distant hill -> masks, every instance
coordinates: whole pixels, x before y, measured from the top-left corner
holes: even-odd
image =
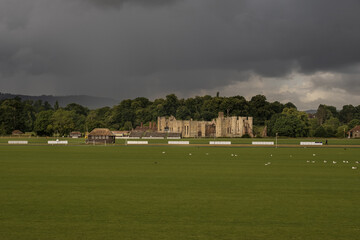
[[[98,97],[83,95],[56,96],[48,95],[34,96],[15,94],[4,93],[0,93],[0,100],[13,98],[18,97],[19,97],[23,100],[34,100],[32,101],[42,100],[43,102],[47,101],[48,102],[53,106],[57,100],[61,107],[65,107],[67,104],[74,103],[81,104],[79,105],[85,106],[91,109],[94,109],[103,107],[107,106],[111,107],[119,103],[119,102],[113,99],[109,98],[102,97]]]
[[[318,111],[316,110],[306,110],[305,112],[309,114],[314,114]]]

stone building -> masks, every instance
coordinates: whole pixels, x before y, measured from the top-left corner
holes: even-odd
[[[360,125],[355,126],[353,129],[352,129],[348,131],[348,138],[360,138]]]
[[[105,128],[96,128],[88,134],[88,139],[87,137],[86,143],[93,143],[93,144],[97,143],[106,144],[110,144],[115,143],[115,136],[109,129]]]
[[[158,122],[157,126],[158,132],[180,133],[184,137],[241,137],[246,134],[247,134],[253,137],[252,129],[253,130],[253,117],[240,117],[236,116],[232,117],[225,117],[223,112],[219,112],[218,118],[214,119],[211,121],[205,121],[183,120],[177,120],[174,116],[166,117],[158,117]]]
[[[81,138],[81,134],[82,136],[81,132],[77,131],[74,131],[69,134],[70,138]]]
[[[115,138],[120,137],[128,137],[130,135],[130,131],[112,131],[112,132],[115,137]]]
[[[142,131],[146,132],[145,131],[149,132],[151,131],[155,132],[157,131],[156,122],[154,122],[150,121],[148,125],[148,126],[143,125],[143,122],[141,122],[141,125],[136,127],[134,130],[137,131]]]
[[[24,134],[22,131],[18,130],[14,130],[12,133],[13,136],[23,136]]]

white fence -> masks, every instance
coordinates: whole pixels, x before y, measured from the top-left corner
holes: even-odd
[[[185,144],[185,145],[189,144],[189,141],[168,141],[168,144],[180,145]]]
[[[167,137],[167,139],[181,139],[181,137]]]
[[[258,141],[254,141],[253,140],[252,145],[274,145],[274,142],[265,142],[261,141],[263,142]]]
[[[68,143],[68,141],[60,141],[56,140],[58,141],[48,141],[48,144],[53,145],[67,145]]]
[[[300,142],[300,145],[319,145],[317,146],[322,145],[324,144],[321,142]]]
[[[28,141],[8,141],[8,144],[28,144]]]
[[[132,145],[143,145],[148,144],[148,141],[127,141],[127,144]]]
[[[231,141],[210,141],[209,144],[214,145],[231,145]]]

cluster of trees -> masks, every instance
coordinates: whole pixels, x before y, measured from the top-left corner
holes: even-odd
[[[356,106],[350,105],[344,105],[340,111],[337,111],[335,106],[320,105],[317,110],[316,115],[315,113],[315,118],[310,121],[312,127],[311,135],[318,137],[344,137],[347,131],[351,129],[360,124],[360,105]]]
[[[65,107],[61,107],[56,103],[52,107],[48,102],[36,101],[23,101],[19,98],[0,100],[0,135],[9,134],[16,129],[26,132],[33,132],[41,136],[50,136],[55,134],[67,135],[72,131],[90,131],[95,128],[104,127],[114,130],[129,130],[138,125],[152,121],[156,121],[158,116],[168,116],[172,115],[179,119],[210,120],[217,117],[219,111],[223,112],[228,116],[254,116],[254,126],[267,126],[268,135],[273,136],[277,133],[281,136],[299,137],[314,136],[324,137],[343,136],[338,132],[345,127],[345,132],[354,125],[360,124],[360,106],[356,107],[349,105],[344,106],[342,110],[338,112],[335,107],[320,105],[314,119],[309,119],[308,114],[297,110],[295,104],[289,103],[283,104],[277,101],[269,103],[264,95],[256,95],[248,101],[243,96],[226,97],[198,96],[193,98],[179,99],[174,93],[162,98],[152,101],[143,97],[124,100],[112,107],[105,107],[92,110],[75,103],[69,104]]]
[[[0,135],[8,135],[14,130],[20,130],[24,132],[34,132],[41,136],[50,136],[57,132],[60,135],[66,135],[75,129],[85,131],[85,126],[86,118],[90,110],[85,107],[74,103],[68,105],[64,108],[59,107],[57,102],[53,107],[47,102],[43,102],[40,100],[34,102],[29,100],[23,101],[19,98],[15,98],[13,99],[7,99],[0,101]]]
[[[329,106],[320,104],[315,114],[311,114],[309,115],[304,112],[300,112],[293,108],[285,108],[282,113],[273,115],[267,123],[268,133],[271,137],[277,134],[280,136],[301,137],[345,137],[348,131],[357,125],[360,125],[360,105],[356,107],[350,105],[346,105],[339,111],[333,106]]]

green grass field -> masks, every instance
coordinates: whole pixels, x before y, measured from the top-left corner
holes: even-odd
[[[347,240],[360,238],[360,164],[354,163],[360,160],[360,148],[265,148],[145,146],[14,146],[0,145],[0,240],[96,239],[202,239],[206,240],[233,239],[272,239],[276,240],[305,239]],[[351,166],[359,166],[354,171]]]

